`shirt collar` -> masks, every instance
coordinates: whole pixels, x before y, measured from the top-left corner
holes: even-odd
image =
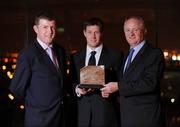
[[[145,40],[143,41],[136,46],[132,48],[137,52],[142,48],[145,43]]]
[[[47,50],[48,47],[53,47],[53,45],[52,44],[48,46],[48,45],[43,42],[38,38],[37,39],[38,42],[44,50]]]
[[[87,45],[87,54],[90,55],[92,51],[96,51],[96,53],[100,53],[102,51],[103,45],[102,43],[101,45],[96,48],[93,50],[90,48],[91,47]]]

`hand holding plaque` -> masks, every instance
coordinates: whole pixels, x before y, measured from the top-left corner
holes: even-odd
[[[100,66],[86,66],[80,69],[80,86],[78,87],[83,88],[100,88],[104,87],[105,83],[105,75],[104,66],[102,65]]]

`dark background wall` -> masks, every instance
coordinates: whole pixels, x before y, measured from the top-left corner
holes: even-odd
[[[146,22],[148,29],[148,39],[154,44],[163,49],[180,49],[179,39],[180,31],[180,10],[178,6],[178,0],[113,0],[50,0],[9,0],[3,0],[0,4],[0,15],[1,19],[0,22],[1,27],[0,34],[1,36],[0,51],[18,51],[23,48],[27,41],[27,40],[31,40],[35,33],[32,30],[33,21],[34,17],[39,10],[46,9],[50,9],[54,11],[59,19],[59,26],[64,28],[64,32],[59,32],[57,38],[57,42],[61,44],[69,51],[75,49],[79,49],[85,44],[81,26],[84,19],[92,16],[96,16],[101,18],[105,23],[105,27],[104,40],[105,44],[111,47],[122,50],[127,50],[128,47],[124,38],[123,29],[123,21],[126,16],[133,15],[138,15],[143,16]]]

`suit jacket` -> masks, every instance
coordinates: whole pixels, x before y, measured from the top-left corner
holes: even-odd
[[[25,126],[35,127],[39,127],[60,126],[62,118],[63,91],[63,87],[65,74],[65,53],[63,49],[55,44],[53,46],[57,55],[57,59],[59,64],[59,69],[57,70],[54,65],[50,58],[47,54],[45,50],[41,47],[37,41],[33,43],[27,48],[22,51],[21,52],[18,59],[16,69],[10,87],[10,89],[17,97],[25,99]]]
[[[84,95],[77,100],[78,102],[78,113],[77,111],[78,119],[78,127],[90,127],[88,126],[97,127],[112,127],[117,126],[118,116],[118,111],[119,105],[117,101],[117,98],[118,92],[113,94],[107,99],[103,98],[99,89],[94,91],[88,94]],[[118,81],[118,71],[120,70],[121,66],[122,58],[122,54],[116,52],[103,46],[103,47],[98,65],[105,65],[105,82],[107,83],[111,81]],[[83,50],[79,52],[74,55],[71,61],[73,67],[71,68],[73,83],[78,84],[80,83],[80,69],[85,66],[86,49],[83,49]]]
[[[153,47],[147,41],[135,57],[128,69],[123,76],[123,74],[122,73],[119,84],[120,97],[121,119],[122,127],[161,127],[161,111],[160,90],[160,82],[163,75],[164,63],[164,59],[163,54],[161,50]]]

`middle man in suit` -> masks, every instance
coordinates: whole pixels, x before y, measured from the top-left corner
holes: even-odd
[[[103,23],[99,18],[94,17],[89,19],[88,19],[84,22],[83,27],[83,33],[86,39],[87,43],[86,47],[82,50],[76,53],[72,56],[71,63],[71,68],[70,72],[71,78],[73,82],[73,86],[75,95],[77,98],[77,126],[80,127],[117,127],[119,123],[119,109],[118,104],[119,106],[118,99],[118,89],[113,86],[106,87],[106,89],[109,89],[109,93],[104,93],[99,89],[86,89],[78,87],[78,84],[80,84],[80,69],[88,65],[88,62],[90,58],[92,50],[93,51],[95,51],[95,63],[93,63],[97,66],[100,65],[104,65],[105,69],[105,83],[118,81],[118,71],[121,70],[122,57],[123,57],[122,53],[120,51],[119,53],[113,50],[106,47],[102,42],[102,36],[104,28]]]

